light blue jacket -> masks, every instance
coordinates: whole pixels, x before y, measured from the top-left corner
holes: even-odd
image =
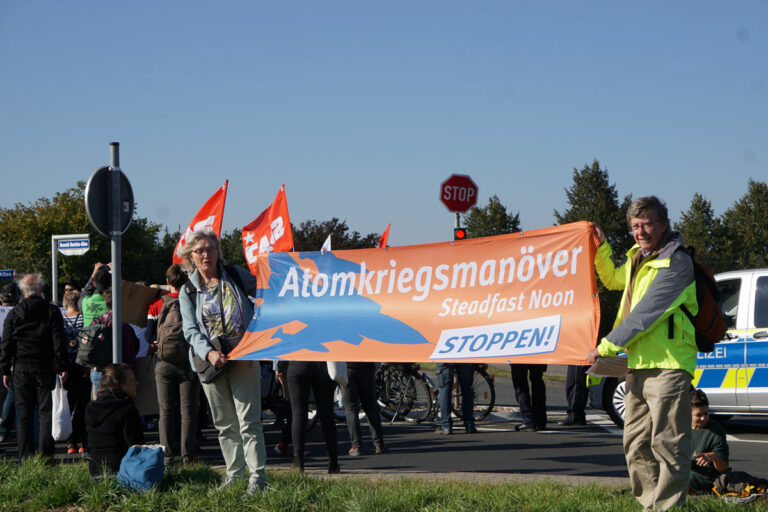
[[[182,326],[185,338],[190,344],[195,354],[203,360],[207,360],[207,355],[213,348],[209,340],[202,318],[202,305],[203,299],[201,282],[199,273],[196,269],[188,278],[197,291],[195,304],[183,285],[179,293],[179,302],[183,321]],[[249,272],[237,266],[231,267],[237,271],[245,288],[245,293],[239,289],[235,282],[227,273],[223,265],[219,263],[219,289],[221,293],[221,286],[228,285],[233,292],[240,309],[241,316],[247,327],[254,314],[253,306],[248,296],[256,296],[256,284],[255,277]]]

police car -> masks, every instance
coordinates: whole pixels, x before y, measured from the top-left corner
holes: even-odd
[[[768,268],[721,273],[715,276],[721,296],[721,305],[729,328],[727,338],[716,345],[712,353],[698,353],[693,385],[704,390],[710,400],[710,411],[722,418],[737,415],[768,415]],[[618,426],[622,427],[624,422],[624,379],[588,376],[587,382],[590,394],[590,403],[593,408],[604,409]]]

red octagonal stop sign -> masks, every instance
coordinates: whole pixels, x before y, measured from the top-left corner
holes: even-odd
[[[478,193],[478,187],[468,175],[452,174],[449,178],[442,183],[440,187],[440,199],[451,212],[464,212],[476,204]]]

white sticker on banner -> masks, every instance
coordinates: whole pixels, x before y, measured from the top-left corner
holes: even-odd
[[[510,357],[554,352],[558,344],[561,321],[561,316],[557,315],[512,322],[445,330],[441,332],[440,338],[430,358],[432,360],[501,357]]]

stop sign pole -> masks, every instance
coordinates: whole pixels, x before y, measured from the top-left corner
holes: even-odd
[[[461,174],[453,174],[440,185],[440,199],[448,210],[455,213],[455,228],[460,228],[460,214],[467,211],[476,204],[478,195],[478,188],[470,176]]]

